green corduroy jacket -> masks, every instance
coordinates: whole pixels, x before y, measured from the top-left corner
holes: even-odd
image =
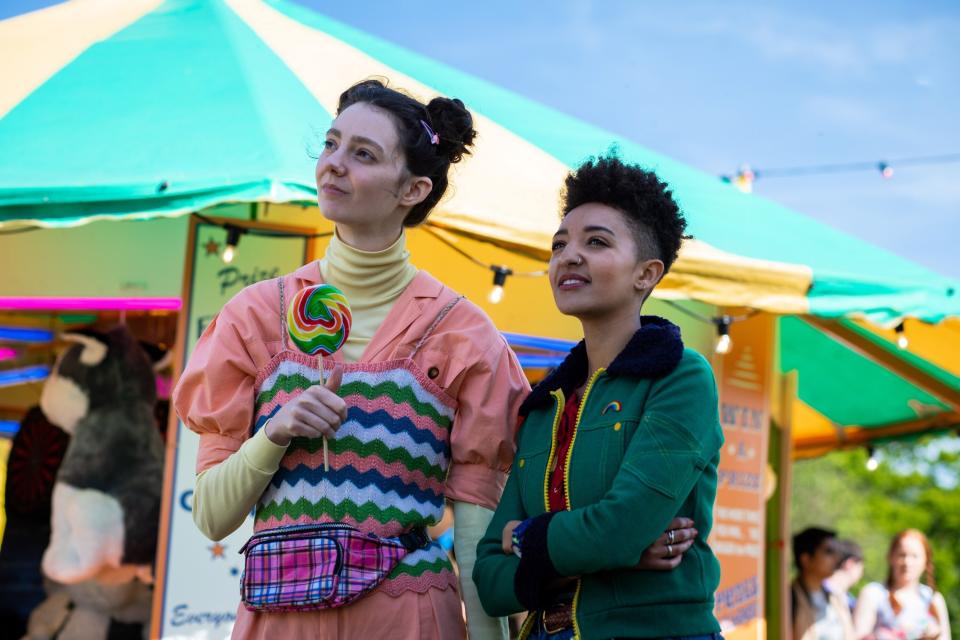
[[[546,584],[559,576],[577,577],[573,609],[576,636],[585,640],[619,637],[653,638],[714,633],[720,630],[712,611],[720,574],[719,563],[706,542],[711,529],[720,449],[723,443],[715,379],[705,358],[682,346],[678,327],[661,318],[643,317],[642,327],[608,368],[595,372],[585,386],[568,461],[565,478],[571,510],[548,514],[547,495],[548,474],[556,448],[555,432],[567,398],[588,376],[584,343],[576,346],[561,366],[533,391],[520,412],[526,416],[520,429],[517,454],[502,499],[480,545],[473,575],[484,608],[491,616],[503,616],[542,605]],[[636,570],[642,552],[663,533],[674,516],[691,517],[700,535],[674,571]],[[501,533],[507,521],[532,519],[522,545],[523,559],[502,552]]]

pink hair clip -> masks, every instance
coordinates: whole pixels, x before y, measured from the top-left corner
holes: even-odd
[[[429,138],[432,145],[439,145],[439,137],[437,133],[433,130],[427,122],[421,119],[420,121]]]

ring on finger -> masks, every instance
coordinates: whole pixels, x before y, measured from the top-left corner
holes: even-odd
[[[667,544],[666,548],[667,552],[667,557],[671,557],[675,554],[673,554],[673,549],[671,544]]]
[[[667,535],[667,541],[670,545],[674,544],[675,540],[675,531],[671,529],[672,530],[668,530]]]

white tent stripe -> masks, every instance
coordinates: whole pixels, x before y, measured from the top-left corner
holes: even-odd
[[[0,94],[0,118],[5,115],[51,77],[94,44],[107,38],[154,10],[163,0],[126,0],[121,3],[110,0],[76,0],[0,21],[0,40],[3,44],[3,50],[14,55],[0,56],[0,78],[3,78],[4,89]]]
[[[447,197],[432,219],[448,227],[546,249],[557,224],[558,191],[569,168],[551,155],[474,110],[475,126],[479,134],[472,156],[461,165],[455,167]],[[436,96],[438,91],[325,33],[296,21],[258,0],[225,0],[231,8],[278,55],[328,112],[335,113],[339,95],[345,88],[362,79],[376,76],[388,78],[392,84],[422,98]]]

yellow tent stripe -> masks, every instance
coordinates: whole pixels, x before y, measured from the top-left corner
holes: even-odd
[[[559,190],[569,169],[553,156],[474,110],[478,138],[472,157],[454,168],[449,193],[430,219],[433,225],[513,247],[524,247],[547,260],[550,240],[559,222],[557,210]],[[328,112],[334,113],[341,91],[360,79],[379,76],[419,97],[428,98],[438,93],[436,89],[394,69],[326,33],[292,19],[259,0],[225,0],[232,10],[275,52]],[[659,297],[692,298],[727,306],[745,305],[780,313],[807,313],[806,295],[813,278],[808,267],[749,259],[723,252],[701,242],[687,241],[672,272],[657,290]]]
[[[156,8],[162,0],[129,0],[119,3],[109,0],[76,0],[0,21],[0,41],[8,55],[0,57],[0,74],[4,87],[0,95],[0,118],[5,115],[37,88],[93,44],[111,36]]]
[[[956,376],[960,376],[960,318],[949,318],[935,325],[909,318],[904,321],[904,334],[908,340],[908,350],[912,353]],[[895,344],[897,340],[897,335],[893,328],[885,329],[866,321],[858,320],[857,325]]]
[[[802,400],[796,399],[793,404],[792,413],[792,432],[791,437],[795,448],[803,448],[805,444],[810,444],[830,440],[837,444],[842,438],[842,426],[838,425]]]
[[[752,259],[722,251],[704,242],[690,239],[685,241],[675,265],[654,292],[654,296],[665,299],[694,299],[720,306],[746,306],[779,314],[805,314],[809,309],[807,294],[814,277],[809,266]]]

